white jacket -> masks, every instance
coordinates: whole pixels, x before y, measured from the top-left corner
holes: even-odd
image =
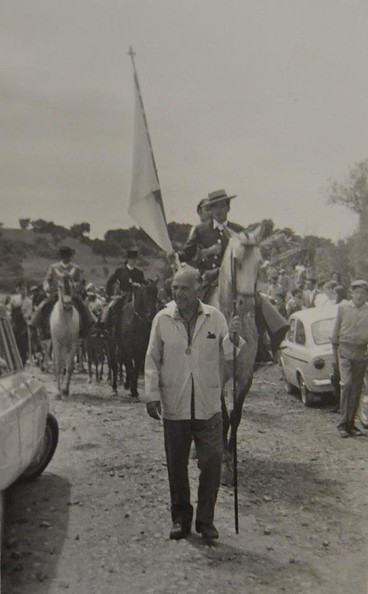
[[[233,351],[233,344],[230,339],[225,318],[218,309],[200,302],[198,316],[193,334],[192,342],[189,354],[187,332],[175,302],[171,302],[156,315],[153,321],[145,363],[145,395],[141,400],[148,402],[161,400],[164,418],[171,420],[186,420],[191,418],[191,406],[192,384],[194,388],[194,407],[196,419],[208,419],[221,410],[221,401],[220,358],[231,359]],[[245,344],[244,340],[240,337],[237,353]]]

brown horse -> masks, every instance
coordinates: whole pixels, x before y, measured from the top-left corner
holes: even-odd
[[[142,369],[148,344],[152,321],[158,310],[157,287],[153,280],[148,283],[134,289],[132,301],[125,304],[121,312],[112,322],[110,331],[111,333],[112,349],[110,353],[110,363],[112,374],[112,389],[117,394],[117,381],[118,369],[121,364],[125,365],[126,373],[125,389],[129,389],[133,397],[139,396],[137,386],[139,373]]]

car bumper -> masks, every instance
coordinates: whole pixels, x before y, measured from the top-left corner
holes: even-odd
[[[320,393],[331,392],[335,391],[331,383],[330,379],[314,379],[311,381],[311,385],[310,390],[315,393]]]

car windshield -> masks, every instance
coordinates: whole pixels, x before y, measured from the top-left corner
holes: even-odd
[[[311,326],[311,330],[314,342],[318,345],[321,345],[330,343],[335,318],[329,318],[314,322]]]

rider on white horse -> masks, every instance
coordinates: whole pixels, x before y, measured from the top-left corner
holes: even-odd
[[[76,264],[71,261],[74,250],[68,246],[61,246],[59,250],[60,261],[51,265],[49,268],[45,278],[43,287],[45,292],[51,296],[40,303],[31,321],[31,325],[41,328],[45,330],[48,326],[50,314],[58,298],[58,280],[61,275],[67,275],[72,281],[74,285],[73,304],[78,311],[81,322],[80,336],[83,337],[87,335],[90,327],[96,320],[96,319],[79,294],[82,290],[82,269]]]
[[[220,266],[230,237],[236,233],[243,231],[243,227],[237,224],[228,221],[227,216],[230,209],[230,200],[237,196],[228,196],[224,190],[218,190],[208,194],[208,199],[205,205],[210,208],[212,216],[211,219],[196,226],[192,231],[183,250],[179,255],[180,260],[189,262],[197,267],[202,274],[204,283],[203,290],[203,297],[206,302],[207,293],[211,292],[211,288],[217,285]]]
[[[208,202],[212,215],[212,220],[197,225],[191,233],[179,257],[181,261],[187,262],[199,269],[203,278],[203,291],[202,300],[207,304],[217,287],[219,272],[225,251],[231,236],[244,232],[244,228],[235,223],[228,222],[227,217],[230,207],[230,200],[237,196],[228,196],[224,189],[208,193]],[[257,326],[265,326],[272,342],[272,348],[275,352],[288,328],[287,321],[279,314],[266,297],[256,291],[256,287],[254,287]]]

